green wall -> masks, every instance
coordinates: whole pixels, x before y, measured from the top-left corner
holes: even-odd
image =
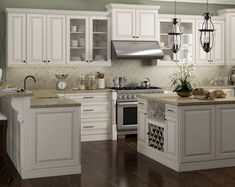
[[[82,10],[104,11],[105,9],[104,5],[110,3],[117,3],[140,4],[145,4],[160,5],[161,7],[159,13],[173,13],[174,8],[174,4],[169,2],[163,2],[156,0],[0,0],[0,66],[3,67],[5,66],[5,36],[6,38],[5,29],[5,17],[4,8],[40,8],[44,9],[45,8],[49,9]],[[205,4],[181,3],[177,3],[177,12],[181,14],[201,15],[205,10]],[[216,11],[220,9],[229,8],[235,8],[235,6],[229,5],[210,5],[209,7],[210,11],[216,15]]]

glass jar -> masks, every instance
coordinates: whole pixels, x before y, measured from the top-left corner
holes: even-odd
[[[79,86],[78,86],[80,90],[84,90],[85,88],[85,76],[80,76],[79,79]]]
[[[96,77],[93,75],[90,75],[86,76],[86,89],[91,90],[97,89],[96,88]]]

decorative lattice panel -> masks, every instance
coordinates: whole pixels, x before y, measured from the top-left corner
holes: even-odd
[[[148,132],[149,139],[148,137],[149,141],[149,146],[154,148],[155,149],[159,151],[164,152],[164,128],[162,127],[160,127],[156,125],[149,123],[148,126],[149,134]]]

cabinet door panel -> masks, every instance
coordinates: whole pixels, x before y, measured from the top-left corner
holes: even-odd
[[[217,106],[217,150],[217,157],[220,158],[234,158],[235,154],[235,142],[233,141],[235,133],[235,127],[234,123],[235,119],[235,105],[219,105],[221,106]]]
[[[58,108],[54,108],[50,109],[36,109],[32,111],[32,127],[31,131],[32,147],[32,167],[36,169],[37,168],[47,168],[56,167],[77,165],[80,159],[79,150],[79,135],[80,127],[79,110]]]
[[[212,63],[215,64],[223,64],[224,62],[224,21],[214,21],[213,24],[214,22],[215,31],[215,35],[214,46],[211,53],[212,53],[211,59],[213,60]]]
[[[146,144],[144,143],[146,143],[146,139],[147,133],[146,135],[147,131],[146,133],[147,124],[147,120],[146,111],[142,110],[139,110],[138,108],[138,142]]]
[[[214,125],[215,119],[215,106],[195,106],[185,107],[180,110],[180,116],[182,120],[181,127],[180,126],[181,131],[180,133],[182,147],[181,145],[181,158],[183,162],[200,161],[214,159],[215,155],[214,143],[215,135],[215,123]]]
[[[113,40],[134,40],[136,39],[132,37],[134,36],[135,38],[135,10],[117,10],[114,12],[113,27],[113,37],[112,35]]]
[[[51,15],[50,14],[47,18],[47,61],[48,63],[59,64],[64,64],[65,62],[65,16]]]
[[[136,13],[136,35],[138,40],[157,40],[157,12],[153,11],[145,11],[137,10]]]
[[[167,149],[166,151],[168,158],[172,159],[176,161],[178,160],[178,133],[177,120],[173,118],[166,116],[167,120],[167,130],[166,145],[167,143],[166,148]]]
[[[27,17],[27,54],[28,60],[27,58],[28,63],[33,64],[40,64],[44,63],[44,60],[46,63],[46,17],[45,15],[29,14]]]
[[[229,20],[227,24],[229,24],[228,28],[229,27],[230,28],[228,32],[228,36],[227,41],[229,45],[228,44],[227,50],[229,51],[228,60],[230,63],[234,64],[235,62],[235,52],[234,54],[235,46],[235,33],[234,35],[235,31],[235,15],[230,15],[229,18]]]
[[[8,62],[8,66],[22,64],[26,61],[26,15],[24,14],[10,14],[8,17]]]

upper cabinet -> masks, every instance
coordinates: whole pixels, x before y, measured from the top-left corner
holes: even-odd
[[[64,64],[66,59],[65,58],[65,41],[66,43],[65,36],[65,16],[57,15],[52,15],[32,14],[28,14],[27,17],[27,63],[40,65],[44,63],[45,64]]]
[[[190,63],[190,64],[195,62],[195,20],[189,16],[189,17],[184,16],[180,16],[180,21],[181,19],[180,26],[183,34],[181,38],[181,48],[179,52],[175,54],[171,51],[171,47],[169,44],[169,38],[168,33],[171,31],[172,27],[172,21],[173,15],[159,15],[159,21],[160,33],[159,31],[160,38],[159,42],[164,54],[164,59],[160,61],[159,62],[160,65],[169,65],[176,64],[173,62],[182,63],[180,62]]]
[[[209,64],[214,65],[224,65],[224,45],[225,41],[224,39],[225,35],[224,30],[224,25],[225,21],[221,18],[219,18],[213,17],[212,20],[213,23],[215,28],[214,41],[214,45],[212,49],[209,53],[207,53],[202,49],[200,41],[200,32],[196,32],[198,33],[196,35],[196,55],[197,53],[196,60],[196,64],[207,65]],[[196,21],[196,30],[198,31],[200,28],[201,30],[201,25],[203,24],[203,20],[201,19]]]
[[[32,66],[36,66],[40,65],[45,66],[51,65],[54,66],[62,65],[79,66],[111,66],[110,37],[110,19],[107,12],[90,12],[47,10],[25,9],[7,9],[7,61],[8,67],[20,66],[25,65]]]
[[[7,61],[9,67],[13,66],[24,65],[40,65],[53,64],[51,65],[65,64],[66,59],[65,52],[65,46],[66,42],[65,37],[66,37],[65,28],[65,16],[61,15],[55,15],[37,14],[29,13],[31,14],[19,13],[8,13],[7,18]]]
[[[128,40],[149,41],[153,41],[158,40],[158,12],[159,6],[137,5],[132,5],[114,4],[110,4],[105,7],[111,12],[112,16],[112,40]]]
[[[163,51],[164,55],[163,61],[161,59],[158,64],[161,65],[175,65],[174,61],[175,62],[180,63],[187,63],[199,65],[224,65],[224,60],[225,30],[225,22],[224,17],[212,17],[212,21],[214,25],[215,29],[214,41],[214,45],[211,51],[207,54],[202,48],[200,42],[200,35],[199,28],[200,30],[204,20],[201,16],[188,16],[184,15],[178,16],[180,21],[180,26],[182,31],[181,44],[181,48],[179,52],[174,55],[170,50],[168,33],[172,28],[172,19],[174,15],[167,15],[161,14],[163,15],[159,15],[159,22],[160,32],[159,31],[160,40],[159,41]]]
[[[218,11],[219,15],[224,16],[226,20],[226,24],[225,29],[226,27],[226,32],[224,33],[226,37],[226,47],[225,45],[226,53],[226,63],[232,65],[234,65],[235,63],[235,52],[234,54],[235,48],[235,29],[235,9],[226,9]]]
[[[24,14],[9,14],[7,17],[7,31],[8,29],[7,38],[7,49],[8,47],[7,54],[7,58],[8,66],[11,64],[19,65],[23,65],[26,64],[26,15]]]
[[[106,16],[67,16],[67,23],[68,35],[67,50],[68,58],[67,60],[68,64],[76,65],[95,66],[106,66],[111,65],[110,44],[110,32],[109,25],[110,19]]]

